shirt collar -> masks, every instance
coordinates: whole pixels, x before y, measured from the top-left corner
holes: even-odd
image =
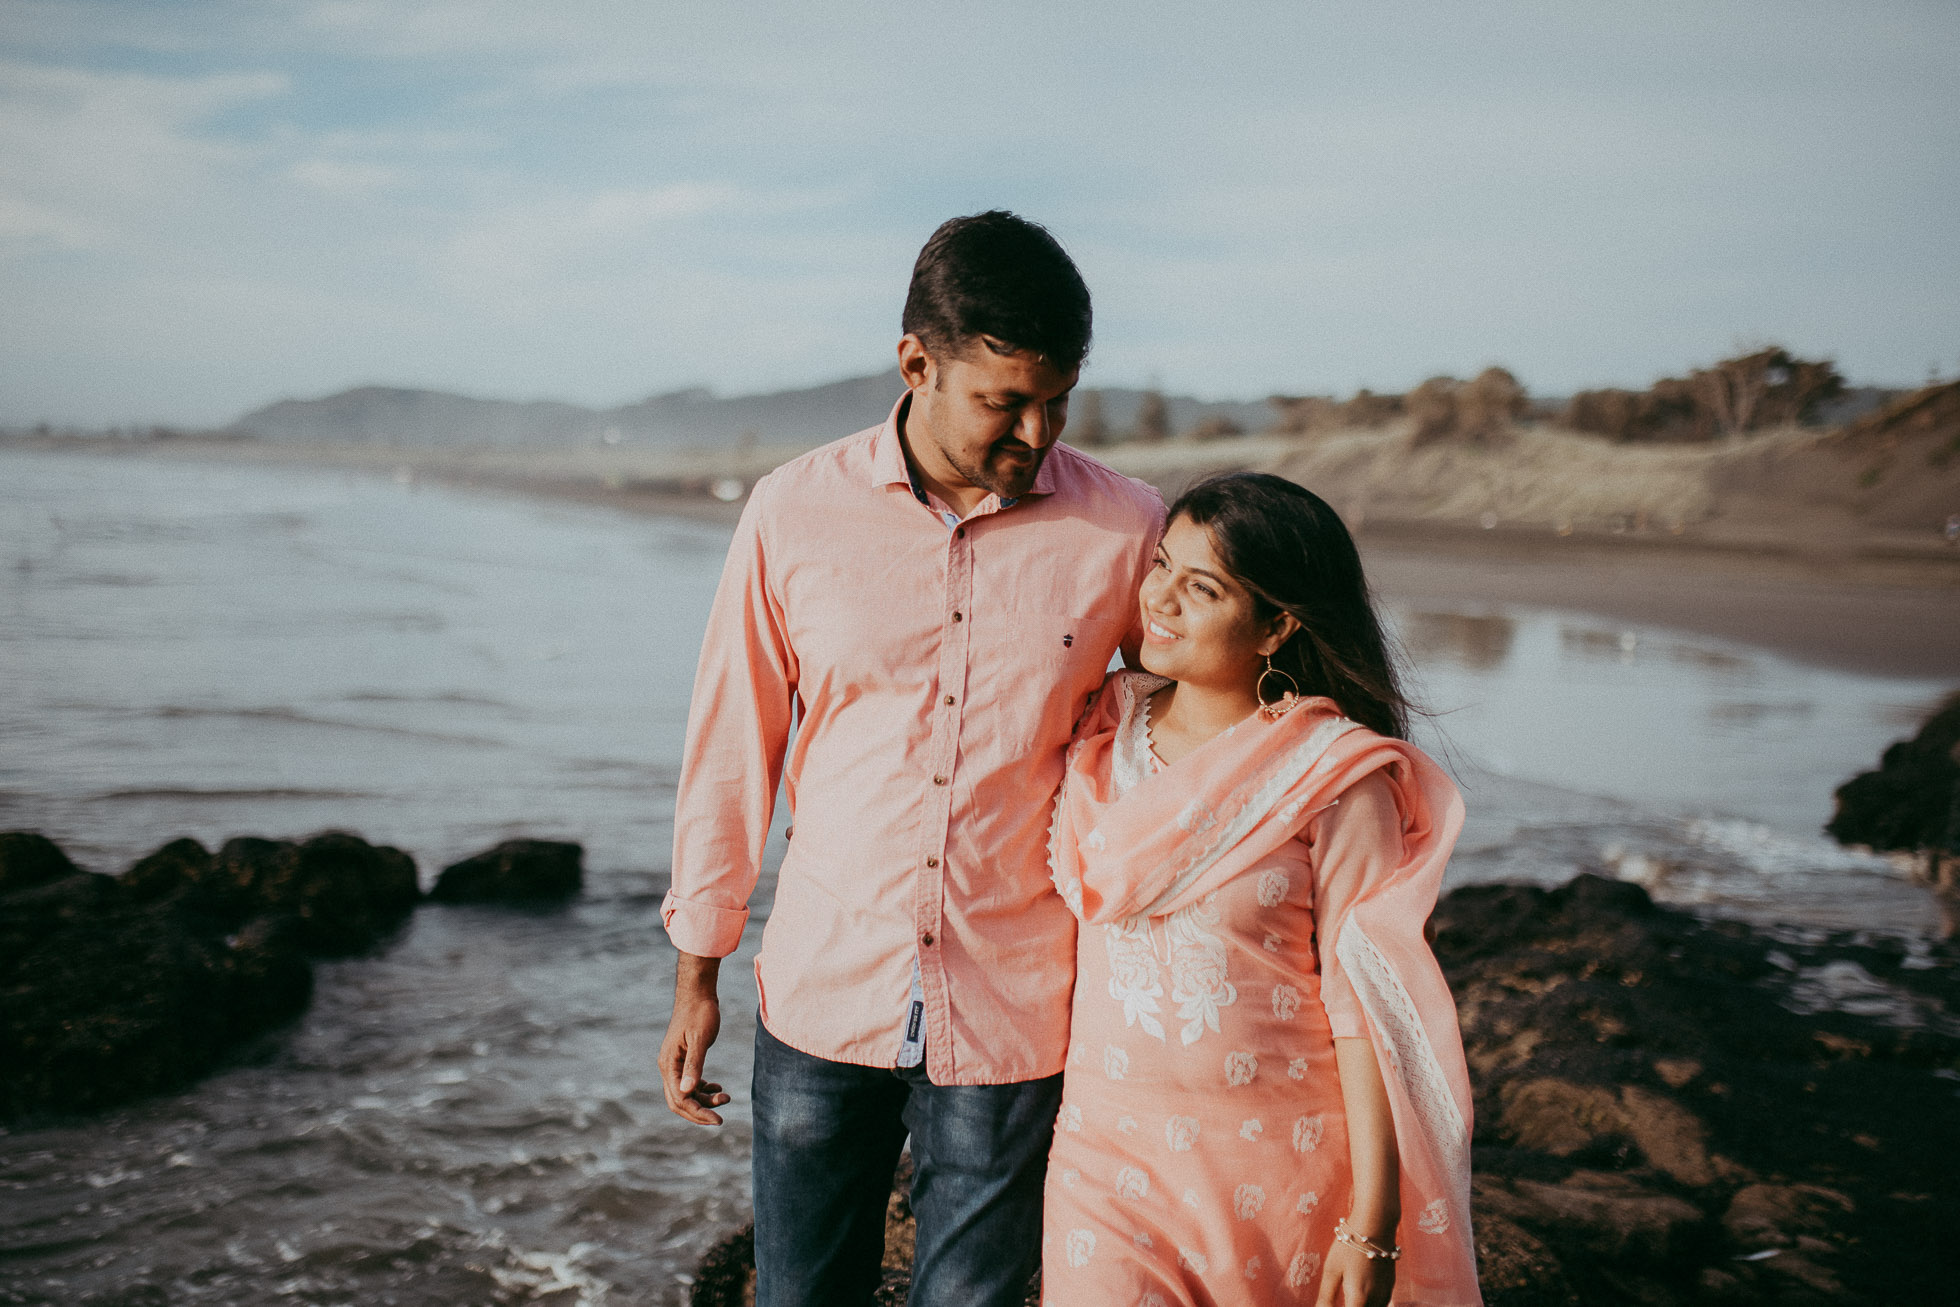
[[[911,395],[909,389],[896,402],[874,441],[872,451],[872,485],[904,485],[921,503],[926,502],[925,491],[906,459],[900,428],[904,414],[908,411]],[[998,502],[1001,508],[1010,507],[1023,499],[1055,492],[1053,447],[1044,459],[1033,486],[1023,496]]]

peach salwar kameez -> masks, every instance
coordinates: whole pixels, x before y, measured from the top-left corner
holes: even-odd
[[[1314,1303],[1338,1220],[1352,1205],[1351,1169],[1333,1039],[1364,1036],[1373,1042],[1393,1112],[1400,1162],[1402,1218],[1395,1304],[1479,1304],[1469,1213],[1470,1094],[1453,1002],[1422,934],[1464,813],[1453,785],[1424,753],[1344,719],[1329,699],[1303,699],[1275,720],[1257,714],[1166,768],[1150,748],[1148,697],[1167,682],[1128,670],[1113,675],[1075,733],[1050,842],[1055,884],[1081,922],[1065,1087],[1047,1174],[1043,1244],[1043,1299],[1054,1306],[1173,1307],[1177,1304]]]

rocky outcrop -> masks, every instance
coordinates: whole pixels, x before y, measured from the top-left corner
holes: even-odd
[[[1947,1226],[1960,1193],[1951,1162],[1960,1152],[1960,982],[1953,948],[1843,936],[1794,942],[1656,906],[1639,887],[1584,874],[1556,891],[1507,885],[1462,888],[1436,910],[1435,946],[1457,999],[1476,1098],[1474,1205],[1482,1287],[1490,1307],[1665,1307],[1668,1303],[1801,1304],[1942,1301],[1950,1297],[1957,1263]],[[743,1303],[750,1245],[738,1234],[717,1247],[696,1281],[695,1304]],[[1857,990],[1859,1014],[1818,1008],[1833,986]],[[906,1259],[888,1254],[884,1295],[902,1302]],[[892,1248],[911,1247],[901,1188],[887,1234]]]
[[[1836,811],[1825,830],[1840,842],[1885,851],[1906,851],[1920,856],[1929,879],[1948,893],[1960,893],[1960,693],[1949,697],[1911,739],[1895,742],[1883,752],[1878,769],[1857,775],[1836,790]]]
[[[242,1043],[299,1015],[312,995],[312,959],[362,954],[383,945],[421,899],[414,861],[404,852],[337,831],[297,841],[236,837],[214,852],[192,839],[174,839],[115,877],[80,871],[52,841],[34,833],[0,832],[0,1121],[92,1110],[189,1083],[224,1062]],[[575,844],[514,840],[457,865],[457,894],[478,901],[558,900],[579,889],[581,849]]]
[[[1960,991],[1951,950],[1839,937],[1800,943],[1658,907],[1636,886],[1586,875],[1555,891],[1501,885],[1460,889],[1437,908],[1435,948],[1456,993],[1477,1100],[1475,1205],[1486,1295],[1492,1305],[1888,1302],[1935,1296],[1952,1283],[1952,1255],[1939,1230],[1959,1189],[1946,1162],[1960,1147]],[[1835,981],[1855,980],[1863,1016],[1817,1008]]]
[[[176,840],[140,861],[120,878],[79,871],[61,857],[67,873],[0,894],[0,1119],[91,1110],[190,1082],[216,1066],[241,1043],[300,1014],[312,994],[311,957],[353,953],[372,947],[401,920],[417,898],[414,864],[406,855],[339,833],[297,843],[234,839],[215,856],[194,841]],[[44,870],[55,846],[38,836],[15,833],[0,838],[9,851],[5,887],[21,884],[19,852],[30,847]]]
[[[0,896],[34,888],[73,874],[78,870],[57,845],[43,836],[33,832],[0,832]]]
[[[560,902],[578,894],[582,887],[582,848],[578,843],[515,838],[443,869],[429,897],[444,903],[497,903],[519,905]]]
[[[232,927],[262,915],[290,921],[297,945],[314,956],[342,956],[368,951],[399,924],[420,898],[415,863],[407,854],[342,832],[327,832],[299,842],[245,837],[230,839],[213,855],[192,839],[175,840],[135,863],[118,881],[137,901],[172,903]]]

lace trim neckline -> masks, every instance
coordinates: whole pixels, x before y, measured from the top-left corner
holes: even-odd
[[[1122,712],[1117,733],[1117,746],[1113,759],[1113,778],[1118,796],[1125,794],[1143,780],[1166,766],[1155,750],[1149,738],[1149,696],[1170,682],[1150,674],[1132,671],[1126,674],[1120,687],[1123,697]]]
[[[1161,770],[1168,766],[1156,748],[1151,728],[1151,716],[1155,690],[1138,695],[1136,702],[1136,716],[1138,724],[1136,729],[1137,741],[1143,760],[1154,770]]]

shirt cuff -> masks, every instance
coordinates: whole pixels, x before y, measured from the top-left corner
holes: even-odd
[[[736,951],[750,914],[746,907],[735,909],[679,898],[671,889],[663,901],[661,916],[670,940],[679,951],[702,957],[724,957]]]

